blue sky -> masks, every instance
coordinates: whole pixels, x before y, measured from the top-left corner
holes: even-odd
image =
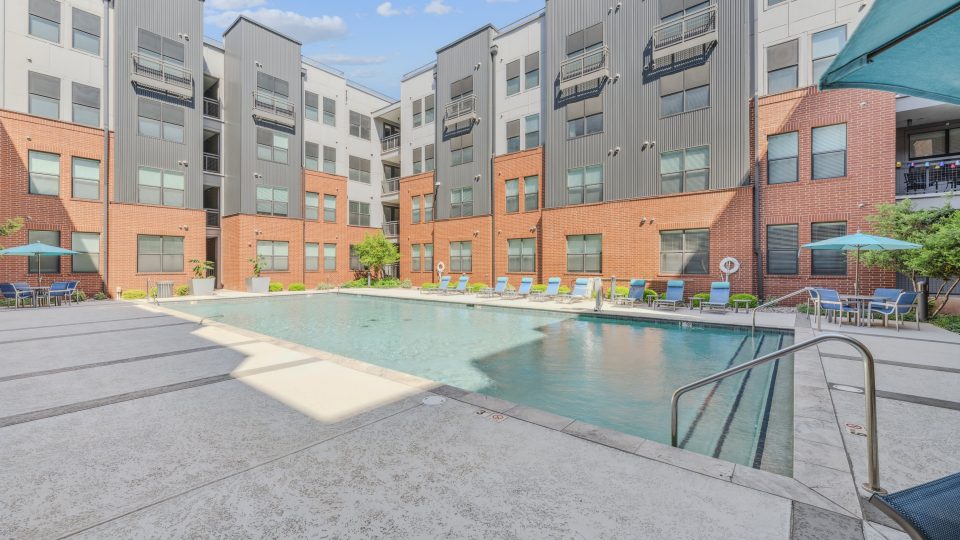
[[[543,7],[544,0],[223,0],[205,0],[205,34],[220,40],[225,29],[240,13],[301,40],[304,54],[345,72],[348,78],[394,97],[399,97],[399,80],[403,74],[435,59],[435,49],[486,23],[501,27]]]

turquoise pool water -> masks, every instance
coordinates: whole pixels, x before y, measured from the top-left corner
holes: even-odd
[[[170,304],[174,309],[200,316],[222,315],[219,321],[359,360],[669,444],[670,395],[677,387],[792,343],[791,334],[759,331],[752,338],[748,330],[667,322],[650,322],[474,305],[468,306],[340,294]],[[739,463],[790,475],[792,466],[792,364],[789,360],[767,365],[685,395],[680,404],[680,433],[684,448]]]

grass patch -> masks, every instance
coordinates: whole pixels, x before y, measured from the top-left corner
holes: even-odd
[[[939,327],[955,333],[960,334],[960,315],[944,315],[942,314],[930,320],[931,323]]]

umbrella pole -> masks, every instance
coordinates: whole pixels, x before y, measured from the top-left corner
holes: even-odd
[[[859,295],[859,261],[860,247],[857,247],[856,255],[855,268],[855,295]]]

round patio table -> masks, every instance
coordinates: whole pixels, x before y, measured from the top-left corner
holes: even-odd
[[[40,307],[40,297],[46,298],[46,302],[49,307],[50,303],[49,294],[50,286],[31,286],[30,289],[32,294],[33,304],[34,307]]]
[[[862,315],[871,302],[883,302],[886,298],[873,295],[840,295],[840,300],[856,304],[857,309],[856,326],[862,326]]]

